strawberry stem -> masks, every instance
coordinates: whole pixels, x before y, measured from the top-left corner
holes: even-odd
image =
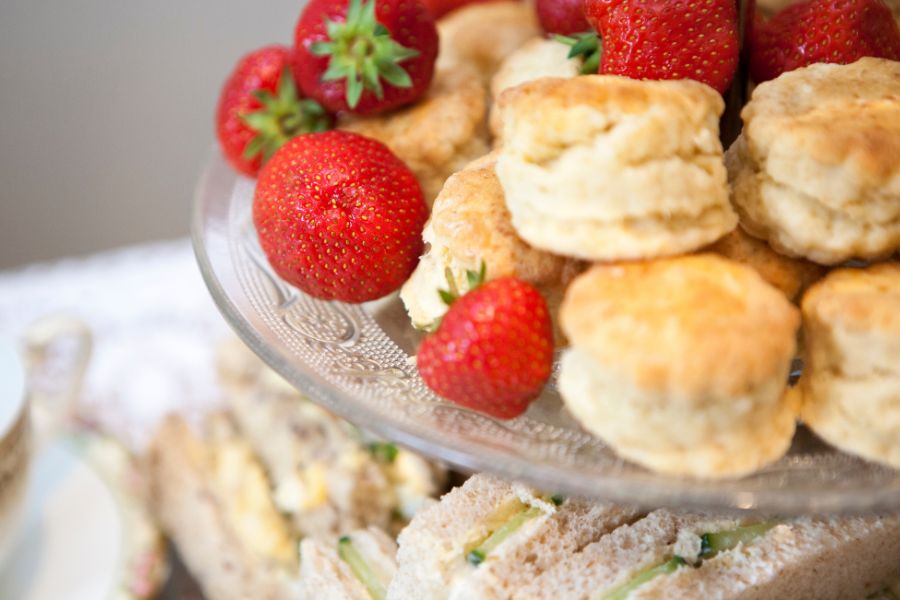
[[[240,115],[241,120],[257,134],[247,145],[243,153],[244,159],[251,160],[261,153],[264,161],[268,161],[282,145],[299,134],[329,130],[332,124],[331,117],[320,104],[310,99],[300,99],[290,69],[285,68],[280,79],[276,95],[266,90],[258,90],[252,94],[261,105],[258,110]]]
[[[464,293],[460,291],[452,271],[449,267],[445,268],[444,274],[448,287],[447,289],[439,289],[438,293],[442,301],[449,307],[451,306],[463,295],[472,291],[484,284],[486,280],[486,263],[482,260],[478,271],[466,270],[466,277],[467,288]],[[423,329],[432,332],[438,328],[442,319],[438,318]]]
[[[346,80],[346,104],[352,109],[357,106],[364,91],[373,92],[378,99],[384,98],[383,81],[392,86],[400,88],[412,87],[412,81],[408,73],[399,64],[420,54],[418,50],[402,46],[392,38],[387,28],[377,22],[375,14],[375,0],[350,0],[345,22],[325,20],[329,41],[317,42],[311,45],[310,50],[316,56],[330,56],[328,68],[322,77],[322,81],[335,81]]]
[[[599,70],[602,45],[599,37],[596,32],[590,31],[569,36],[555,35],[552,38],[561,43],[570,47],[570,51],[568,55],[569,59],[579,58],[583,61],[579,71],[581,75],[596,74]]]

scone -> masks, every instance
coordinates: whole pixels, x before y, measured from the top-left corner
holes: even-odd
[[[401,297],[414,325],[419,328],[428,328],[447,311],[447,307],[437,291],[448,288],[447,271],[451,274],[458,288],[464,291],[467,287],[467,271],[478,272],[483,260],[488,280],[509,276],[517,277],[536,286],[548,301],[552,316],[556,313],[568,283],[583,268],[579,262],[532,248],[519,238],[511,224],[502,189],[495,174],[495,156],[491,154],[473,163],[449,179],[435,202],[431,217],[424,230],[423,237],[428,249],[411,277],[401,290]]]
[[[797,406],[785,393],[790,364],[795,352],[799,312],[780,292],[766,283],[752,268],[710,254],[617,265],[598,265],[576,279],[567,292],[561,311],[562,326],[571,343],[562,360],[559,387],[567,407],[586,429],[599,436],[623,457],[665,474],[709,478],[737,476],[753,472],[784,455],[794,434]]]
[[[769,242],[778,251],[828,265],[840,263],[849,259],[880,259],[900,249],[900,63],[884,59],[864,58],[850,65],[818,64],[786,73],[757,87],[743,111],[744,133],[728,151],[727,162],[734,202],[746,231]]]
[[[346,118],[339,124],[339,128],[379,140],[388,146],[414,173],[422,188],[429,207],[448,177],[463,168],[466,164],[488,152],[487,117],[487,94],[480,80],[471,69],[464,66],[438,70],[431,88],[425,98],[412,106],[384,115],[366,118]]]
[[[804,372],[799,386],[803,394],[802,418],[819,436],[844,450],[900,469],[900,263],[893,262],[862,269],[844,269],[833,272],[805,295],[802,306],[804,331],[806,343]]]
[[[504,59],[528,40],[541,35],[534,7],[530,3],[507,0],[497,0],[492,2],[471,4],[460,8],[438,22],[440,49],[436,69],[447,69],[468,68],[475,71],[483,85],[487,86]]]
[[[502,121],[500,115],[502,108],[500,101],[502,93],[506,90],[528,82],[547,77],[570,78],[579,75],[582,62],[579,58],[568,58],[570,47],[553,39],[538,37],[528,41],[505,59],[491,80],[490,89],[492,101],[492,106],[489,119],[491,132],[495,139],[495,146],[500,137]]]
[[[657,257],[694,251],[722,237],[736,226],[737,219],[729,203],[722,148],[718,135],[718,121],[724,107],[721,96],[710,87],[693,81],[639,81],[617,76],[592,75],[566,79],[546,78],[506,91],[502,113],[502,145],[496,169],[514,225],[520,236],[533,246],[567,256],[603,261]]]
[[[796,301],[807,287],[825,275],[825,268],[805,260],[787,257],[776,252],[765,242],[751,236],[739,227],[706,249],[706,251],[716,253],[734,261],[748,265],[758,272],[768,283],[782,291],[789,300]]]

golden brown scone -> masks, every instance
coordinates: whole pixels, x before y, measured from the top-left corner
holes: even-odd
[[[487,86],[504,59],[525,42],[541,34],[534,7],[530,3],[506,0],[498,0],[492,2],[473,4],[460,8],[438,22],[438,31],[440,39],[440,50],[437,62],[437,69],[467,67],[477,72],[483,85]]]
[[[594,75],[565,79],[549,78],[533,81],[507,91],[502,98],[503,143],[496,168],[515,227],[521,237],[534,246],[563,255],[602,261],[656,257],[694,251],[722,237],[736,226],[737,219],[730,205],[718,125],[724,106],[721,96],[708,86],[692,81],[640,81],[616,76]]]
[[[780,292],[766,283],[752,268],[710,254],[617,265],[597,265],[576,279],[567,292],[561,311],[562,326],[571,343],[562,360],[559,386],[566,405],[583,426],[604,440],[625,458],[662,473],[707,478],[738,476],[752,472],[780,458],[789,447],[794,431],[797,405],[784,394],[799,322],[799,312]]]
[[[502,124],[498,102],[504,91],[527,82],[547,77],[568,78],[578,76],[582,62],[579,58],[568,59],[569,47],[555,40],[544,37],[539,37],[529,40],[505,59],[491,80],[490,86],[492,105],[489,119],[491,132],[495,139],[495,146],[501,134]]]
[[[751,236],[739,227],[706,249],[729,259],[748,265],[758,272],[768,283],[779,289],[792,301],[796,300],[805,289],[825,275],[826,270],[822,267],[806,260],[787,257],[776,252],[765,242]]]
[[[728,152],[727,163],[733,190],[733,201],[740,214],[742,226],[753,235],[768,240],[776,250],[794,256],[802,256],[824,265],[836,264],[852,258],[881,259],[900,249],[900,62],[865,57],[850,65],[819,64],[790,72],[755,88],[751,102],[743,109],[744,132]]]
[[[519,238],[512,226],[505,204],[503,192],[495,173],[495,155],[491,154],[475,162],[449,179],[435,202],[431,217],[422,234],[428,249],[414,273],[402,289],[401,297],[416,327],[427,327],[443,315],[447,308],[439,296],[438,290],[448,288],[445,271],[450,268],[457,286],[464,291],[467,286],[466,271],[478,271],[483,260],[488,280],[508,276],[515,276],[536,286],[545,296],[554,315],[568,283],[583,268],[580,262],[554,255],[531,247]]]
[[[802,418],[819,436],[844,450],[900,469],[900,263],[892,262],[861,269],[843,269],[832,272],[805,295],[802,305],[804,332],[806,342],[804,371],[800,384],[803,395]]]
[[[478,77],[465,67],[438,70],[431,89],[423,100],[407,108],[384,115],[366,118],[346,119],[338,127],[382,141],[402,160],[408,165],[419,181],[429,205],[433,202],[447,178],[470,162],[488,152],[488,140],[486,120],[487,94]]]

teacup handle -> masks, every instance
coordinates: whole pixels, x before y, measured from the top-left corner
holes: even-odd
[[[24,337],[25,362],[29,375],[29,381],[36,382],[42,373],[48,377],[49,361],[53,347],[64,339],[73,339],[74,345],[70,370],[64,376],[65,385],[52,391],[42,390],[37,386],[32,385],[29,394],[36,448],[40,449],[55,438],[71,420],[81,391],[93,348],[93,337],[87,324],[77,318],[66,315],[52,315],[40,319],[27,328]]]

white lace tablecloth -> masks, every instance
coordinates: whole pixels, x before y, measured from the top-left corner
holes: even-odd
[[[133,447],[140,449],[161,417],[174,410],[193,418],[217,405],[221,399],[214,368],[215,343],[230,331],[212,301],[199,273],[188,239],[134,247],[0,273],[0,334],[20,337],[30,323],[48,314],[63,313],[79,317],[89,325],[95,335],[95,345],[78,412],[128,442]]]

